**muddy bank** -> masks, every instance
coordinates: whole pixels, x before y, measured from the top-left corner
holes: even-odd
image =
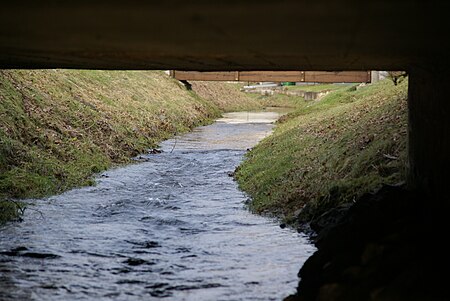
[[[427,207],[425,199],[416,193],[407,192],[403,187],[384,186],[377,194],[366,194],[351,207],[342,216],[338,215],[334,221],[320,231],[316,241],[318,251],[306,261],[299,273],[300,281],[297,294],[284,299],[291,301],[345,301],[354,301],[375,300],[379,301],[398,300],[450,300],[450,295],[446,283],[449,261],[448,256],[449,246],[442,241],[446,234],[446,214]]]

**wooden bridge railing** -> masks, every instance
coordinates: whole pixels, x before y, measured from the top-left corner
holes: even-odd
[[[366,83],[371,81],[371,71],[305,71],[219,71],[215,72],[187,71],[183,71],[171,70],[171,76],[179,80],[196,81],[233,81],[256,82],[305,82],[328,83]]]

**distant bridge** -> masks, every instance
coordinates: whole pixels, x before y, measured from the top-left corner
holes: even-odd
[[[182,71],[172,70],[170,73],[172,77],[179,80],[196,81],[234,81],[257,82],[304,82],[327,83],[367,83],[371,81],[371,71],[338,71],[334,72],[320,71],[216,71],[218,72],[210,71],[206,72],[196,71]]]

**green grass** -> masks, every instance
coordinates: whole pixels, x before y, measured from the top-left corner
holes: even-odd
[[[159,71],[105,71],[73,70],[2,70],[0,77],[0,222],[16,217],[17,210],[12,203],[5,200],[41,197],[61,192],[74,187],[94,184],[93,175],[114,165],[129,163],[131,157],[157,146],[160,141],[199,125],[205,124],[220,116],[221,111],[233,109],[237,103],[234,98],[226,100],[202,98],[194,92],[188,91],[176,81]],[[264,104],[242,95],[238,104],[252,109],[261,108]],[[236,92],[229,87],[219,88],[212,86],[208,89],[217,95]]]
[[[349,88],[353,86],[355,86],[355,84],[313,84],[311,85],[304,85],[288,86],[284,87],[288,90],[294,90],[292,91],[299,90],[308,92],[312,92],[331,91],[338,90],[342,88]]]
[[[404,180],[406,159],[407,80],[396,87],[389,81],[383,81],[376,84],[363,87],[357,90],[352,87],[342,88],[329,94],[319,101],[305,103],[298,109],[281,120],[272,136],[268,137],[247,154],[246,159],[238,169],[236,176],[241,188],[250,194],[252,198],[251,209],[259,213],[276,214],[292,224],[298,217],[303,221],[308,221],[315,215],[319,215],[343,203],[351,202],[366,192],[377,190],[383,183],[394,184]]]
[[[246,93],[248,97],[252,98],[257,101],[263,103],[265,107],[275,107],[292,108],[296,108],[304,106],[305,101],[303,97],[294,97],[283,94],[265,95],[258,94],[254,93]]]
[[[200,81],[198,82],[192,82],[193,89],[197,94],[203,98],[214,102],[223,112],[238,111],[248,111],[260,109],[264,107],[296,107],[298,104],[300,99],[291,98],[284,95],[281,95],[269,97],[256,94],[246,93],[239,91],[243,87],[242,83],[210,82],[204,82]]]

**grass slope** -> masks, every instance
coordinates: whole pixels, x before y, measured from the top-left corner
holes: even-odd
[[[345,87],[333,92],[317,102],[306,103],[300,108],[280,121],[273,135],[265,139],[250,152],[241,166],[237,170],[236,177],[241,188],[250,194],[252,198],[250,208],[259,213],[268,213],[283,217],[290,223],[296,222],[298,216],[303,221],[307,221],[343,203],[351,202],[366,192],[375,190],[385,183],[396,184],[404,179],[406,158],[407,80],[395,87],[391,81],[384,81],[358,89]]]
[[[348,87],[355,84],[314,84],[310,85],[306,85],[286,86],[284,87],[288,90],[294,91],[297,90],[309,92],[313,92],[330,91],[338,90],[346,86]]]
[[[240,91],[239,90],[242,85],[238,83],[215,82],[197,81],[191,82],[193,91],[202,98],[212,101],[223,111],[236,111],[253,110],[261,108],[261,102]]]
[[[220,115],[218,104],[201,98],[194,93],[188,91],[176,81],[159,71],[92,71],[70,70],[2,70],[0,74],[0,221],[10,218],[18,212],[15,205],[5,200],[13,199],[44,196],[64,191],[73,187],[92,184],[92,175],[113,165],[129,162],[131,157],[144,152],[175,133],[186,131],[194,127],[207,122]],[[227,108],[228,102],[219,103],[221,108]],[[258,107],[257,103],[252,101],[252,107]]]
[[[264,95],[248,93],[244,93],[239,90],[245,85],[240,82],[234,83],[197,81],[191,83],[193,91],[201,97],[215,103],[221,110],[226,112],[235,111],[242,111],[259,109],[263,107],[289,107],[293,108],[298,106],[303,99],[301,98],[291,98],[285,95],[276,95],[268,97]]]

